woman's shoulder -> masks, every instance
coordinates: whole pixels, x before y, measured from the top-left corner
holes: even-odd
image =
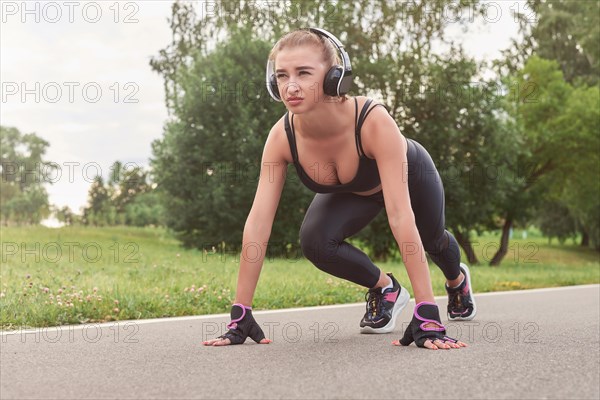
[[[269,135],[270,136],[274,136],[274,135],[279,137],[284,136],[286,135],[285,128],[285,121],[287,117],[289,123],[289,113],[287,112],[281,116],[273,125],[270,130]]]
[[[285,119],[288,115],[287,111],[271,128],[268,135],[266,144],[270,145],[274,150],[283,155],[287,162],[291,162],[292,158],[286,133],[285,128]]]
[[[370,101],[369,108],[369,109],[375,107],[376,105],[380,105],[384,107],[387,111],[388,107],[381,101],[373,97],[365,96],[353,96],[352,99],[357,102],[358,108],[360,111],[368,101]]]

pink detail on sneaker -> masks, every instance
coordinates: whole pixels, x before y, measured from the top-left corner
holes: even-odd
[[[464,289],[462,291],[464,295],[470,294],[469,293],[469,286],[468,281],[465,285]]]
[[[384,296],[384,300],[392,303],[396,302],[400,290],[396,290],[398,291],[388,293]]]

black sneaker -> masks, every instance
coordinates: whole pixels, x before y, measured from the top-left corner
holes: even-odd
[[[394,330],[397,317],[409,302],[410,296],[406,290],[400,286],[400,285],[390,272],[386,274],[392,279],[393,287],[386,289],[382,294],[381,288],[369,289],[365,296],[367,302],[366,307],[366,312],[360,323],[361,333],[388,333]]]
[[[465,277],[462,283],[456,288],[449,288],[446,283],[445,287],[448,294],[448,306],[447,311],[449,320],[472,320],[476,314],[476,307],[472,291],[470,274],[469,269],[464,263],[460,263],[460,268]]]

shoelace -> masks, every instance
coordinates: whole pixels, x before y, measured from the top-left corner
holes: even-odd
[[[450,296],[449,303],[459,310],[463,311],[466,310],[466,305],[460,292],[461,291],[457,291],[457,292],[451,294]]]
[[[451,292],[449,296],[449,304],[456,308],[460,313],[465,313],[468,309],[473,307],[468,293],[464,287],[463,289],[455,292]]]
[[[367,304],[367,313],[371,314],[372,317],[379,315],[381,310],[383,294],[380,291],[380,289],[375,289],[377,290],[366,292],[365,296]]]

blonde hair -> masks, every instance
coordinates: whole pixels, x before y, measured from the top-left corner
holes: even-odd
[[[330,40],[308,29],[300,29],[288,33],[278,40],[272,49],[269,55],[269,60],[275,61],[277,54],[285,48],[290,48],[308,45],[313,45],[321,48],[323,55],[323,59],[326,63],[328,68],[341,63],[337,50]]]
[[[321,49],[323,57],[323,61],[325,61],[327,69],[331,68],[334,65],[341,65],[341,61],[337,49],[329,39],[308,29],[299,29],[288,33],[278,40],[270,52],[268,59],[274,62],[277,56],[280,51],[286,48],[291,48],[309,45],[313,45]],[[346,95],[342,96],[343,100],[347,99]]]

